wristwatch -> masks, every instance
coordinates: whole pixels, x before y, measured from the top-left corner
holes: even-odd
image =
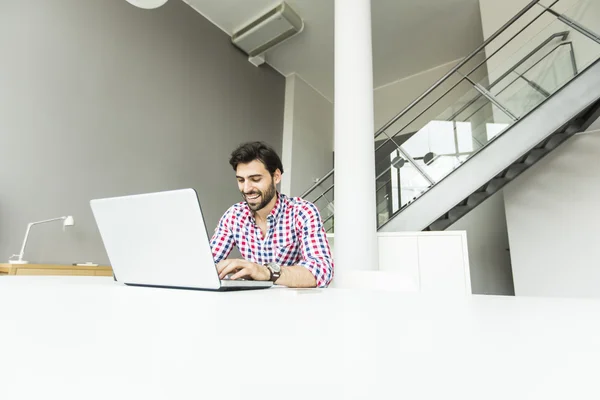
[[[278,263],[270,262],[265,265],[268,269],[270,273],[270,276],[269,281],[274,282],[276,282],[279,278],[281,274],[281,267]]]

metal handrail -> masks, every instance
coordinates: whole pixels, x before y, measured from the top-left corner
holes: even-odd
[[[548,7],[541,4],[538,5],[543,8],[543,9],[556,17],[556,18],[570,27],[576,30],[590,39],[600,44],[600,35],[599,35],[585,27],[568,17],[555,11],[555,10],[551,9],[552,5],[548,6]]]
[[[551,50],[535,63],[524,72],[525,73],[532,69],[553,53],[557,49],[561,47],[572,43],[570,42],[564,42],[559,44]],[[450,119],[449,117],[448,120],[452,120],[472,104],[478,99],[485,96],[481,94],[464,107],[461,110],[453,115]],[[391,164],[382,172],[375,178],[377,179],[379,178],[391,170],[392,166]],[[513,84],[518,78],[516,78],[498,93],[499,94],[501,93]],[[485,104],[478,109],[474,112],[468,117],[465,119],[468,119],[475,114],[485,106]],[[499,80],[496,80],[492,85],[496,84]],[[575,75],[577,74],[576,69],[573,74]],[[538,52],[541,49],[537,49]],[[332,189],[330,187],[328,190]]]
[[[557,37],[562,37],[562,40],[564,40],[568,37],[569,31],[565,31],[558,33],[552,35],[524,57],[511,68],[489,85],[489,89],[493,87],[504,79],[508,76],[529,59],[536,53],[545,47],[546,45]],[[462,108],[450,117],[447,119],[452,120],[481,97],[481,95],[475,97],[472,101],[468,103]],[[547,58],[546,57],[559,47],[565,43],[562,43],[557,46],[550,52],[541,59]],[[530,68],[524,72],[519,75],[523,75],[531,69]],[[511,85],[514,81],[513,80],[507,87]]]
[[[487,58],[483,60],[476,66],[469,71],[465,76],[469,76],[480,67],[493,57],[499,52],[509,43],[536,21],[539,18],[544,14],[542,12],[526,24],[509,38],[505,43],[500,46],[495,50]],[[461,83],[466,79],[462,78],[445,92],[434,102],[428,106],[423,110],[416,116],[402,127],[399,131],[390,138],[388,135],[388,140],[379,146],[376,150],[382,146],[390,140],[393,141],[393,137],[397,136],[397,134],[403,130],[419,118],[435,105],[436,103],[448,94]],[[552,6],[561,0],[556,0],[549,6]],[[380,133],[376,133],[376,137],[377,135]]]
[[[550,9],[561,0],[555,0],[548,6],[544,6],[538,3],[538,5],[544,9],[544,11],[527,23],[508,40],[484,60],[483,60],[466,74],[467,77],[495,55],[516,37],[531,25],[547,11],[558,18],[557,19],[564,23],[575,30],[600,44],[600,37],[593,32],[562,14]],[[399,133],[415,121],[455,88],[467,78],[462,78],[431,104],[422,111],[410,121],[403,126],[398,132],[390,137],[386,140],[375,149],[377,150],[390,141],[394,142],[393,138]],[[410,159],[407,160],[423,175],[422,169]],[[385,127],[384,125],[376,134],[376,138],[380,134]],[[500,31],[498,31],[487,40],[489,40]],[[412,103],[416,104],[420,99]],[[428,181],[430,177],[425,176]],[[468,58],[472,57],[473,54],[467,57]],[[505,29],[504,25],[501,29]],[[474,53],[478,53],[477,49]],[[426,92],[424,95],[430,94]],[[485,43],[481,46],[486,46]],[[446,79],[446,76],[441,79]],[[409,110],[405,109],[403,112]]]
[[[557,37],[561,37],[562,41],[566,40],[570,32],[568,31],[561,31],[563,32],[558,32],[550,36],[534,49],[531,51],[511,68],[494,81],[490,86],[490,87],[494,86],[501,81],[520,66],[524,63],[536,53],[545,47],[549,43]]]
[[[571,41],[561,43],[556,46],[526,70],[507,85],[503,89],[496,93],[496,97],[508,88],[516,81],[520,78],[525,79],[534,89],[542,94],[546,98],[552,95],[536,83],[530,82],[523,76],[528,72],[535,67],[558,49],[564,46],[569,45],[571,48],[571,56],[573,60],[574,53],[572,43]],[[449,120],[453,120],[464,111],[482,97],[482,95],[478,95],[447,119]],[[483,108],[487,104],[484,104],[465,119],[466,120]],[[573,61],[573,71],[576,76],[577,74],[577,68]],[[500,81],[498,79],[489,86],[492,87]]]
[[[387,123],[378,130],[375,134],[376,137],[392,125],[403,116],[418,103],[442,84],[445,80],[451,76],[467,63],[489,44],[494,40],[520,18],[537,4],[538,4],[540,0],[533,0],[507,22],[497,31],[487,39],[475,50],[466,57],[435,83],[421,95],[407,106]]]
[[[324,177],[318,180],[307,190],[299,197],[305,198],[304,197],[311,192],[317,187],[321,185],[321,181],[322,182],[328,178],[334,173],[334,169],[333,169],[327,173]]]

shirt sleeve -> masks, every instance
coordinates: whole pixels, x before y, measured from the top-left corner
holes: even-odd
[[[217,263],[227,258],[233,249],[234,241],[233,233],[230,228],[232,220],[232,210],[230,207],[221,218],[210,241],[210,245],[215,263]]]
[[[312,273],[316,280],[317,287],[327,287],[333,278],[333,271],[334,265],[329,244],[326,235],[319,211],[314,204],[308,203],[301,211],[299,217],[299,221],[301,232],[301,249],[302,261],[297,264],[304,267]]]

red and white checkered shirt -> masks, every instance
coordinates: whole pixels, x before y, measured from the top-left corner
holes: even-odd
[[[318,287],[327,287],[333,276],[333,260],[319,211],[314,204],[297,197],[292,198],[279,193],[275,206],[267,218],[267,233],[264,239],[248,205],[244,202],[237,203],[228,209],[220,220],[210,242],[215,263],[219,262],[229,255],[234,245],[238,248],[243,258],[249,261],[262,265],[272,261],[282,266],[289,266],[298,265],[306,267],[315,277]]]

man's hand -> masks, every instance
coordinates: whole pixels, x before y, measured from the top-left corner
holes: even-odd
[[[218,263],[217,267],[220,279],[224,279],[226,275],[236,272],[229,278],[231,279],[248,278],[259,281],[267,281],[270,277],[270,273],[267,267],[244,260],[240,259],[226,259],[228,260],[223,260]]]

